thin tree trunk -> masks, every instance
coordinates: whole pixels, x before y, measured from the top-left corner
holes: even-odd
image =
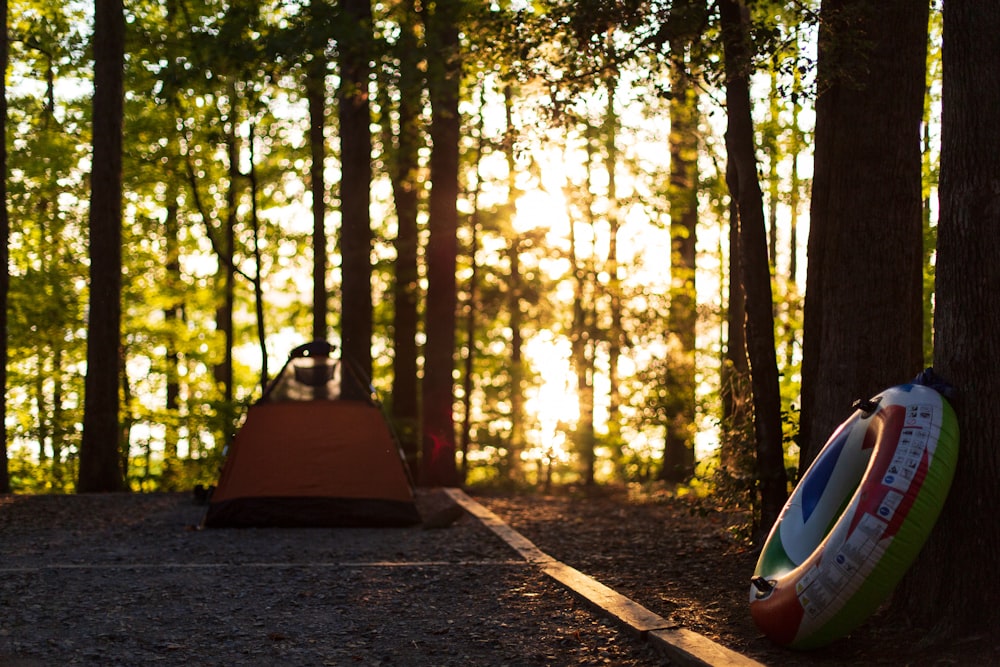
[[[622,325],[622,289],[618,253],[618,238],[621,225],[621,211],[616,174],[619,160],[618,147],[618,130],[620,122],[614,102],[618,81],[617,76],[609,75],[604,82],[608,99],[604,123],[604,140],[607,163],[609,241],[606,268],[608,276],[607,294],[610,302],[610,320],[607,338],[608,346],[608,444],[615,452],[615,460],[620,460],[621,442],[621,391],[619,373],[619,363],[625,343],[625,337]],[[610,33],[608,39],[609,60],[614,61],[614,53]]]
[[[478,89],[478,114],[476,130],[476,141],[473,163],[475,167],[475,181],[471,196],[471,213],[469,223],[470,232],[469,257],[470,271],[465,312],[465,340],[466,344],[462,375],[463,381],[462,401],[463,417],[460,431],[459,452],[461,459],[459,478],[462,484],[466,482],[468,474],[468,453],[471,442],[472,412],[474,384],[474,368],[476,356],[476,337],[478,306],[478,291],[479,269],[477,257],[479,241],[479,199],[482,180],[480,171],[484,142],[484,117],[483,86]]]
[[[417,475],[420,450],[420,421],[418,381],[418,351],[416,339],[419,322],[418,308],[420,293],[418,265],[418,191],[419,150],[422,146],[420,120],[423,79],[419,69],[419,50],[414,2],[410,0],[402,11],[399,42],[399,71],[398,132],[395,143],[392,184],[397,221],[395,276],[394,286],[392,415],[407,463],[413,476]]]
[[[741,494],[745,489],[755,496],[757,491],[750,482],[753,477],[755,465],[752,454],[755,450],[752,425],[753,418],[752,397],[750,386],[750,373],[746,341],[746,317],[745,300],[742,279],[742,261],[740,248],[738,203],[732,197],[729,208],[729,277],[727,303],[727,335],[721,377],[721,396],[723,412],[723,432],[720,455],[721,464],[724,472],[740,489]],[[730,161],[727,169],[733,173],[727,174],[727,181],[736,181],[735,165]],[[752,497],[752,502],[756,505],[756,499]]]
[[[697,149],[698,117],[696,92],[686,69],[684,40],[678,39],[672,43],[671,81],[673,93],[670,105],[671,130],[669,147],[671,158],[669,189],[671,249],[671,286],[667,327],[672,344],[669,354],[666,384],[670,389],[666,419],[663,466],[660,472],[660,479],[676,483],[685,482],[693,476],[695,464],[694,440],[696,412],[696,397],[695,362],[697,313],[695,277],[696,273],[697,205],[698,180],[697,167]]]
[[[461,63],[457,14],[461,4],[455,0],[438,0],[429,18],[427,31],[429,88],[432,109],[430,173],[432,184],[429,212],[429,238],[426,250],[427,276],[426,338],[423,387],[423,451],[420,480],[425,486],[453,486],[459,481],[455,458],[455,430],[453,414],[457,292],[455,276],[457,257],[459,147],[460,125],[459,97],[461,78]]]
[[[166,292],[170,301],[163,311],[166,333],[166,374],[165,400],[166,418],[161,486],[165,490],[176,490],[180,468],[177,444],[179,438],[180,378],[180,359],[178,334],[183,322],[183,304],[181,278],[180,251],[178,238],[179,230],[176,175],[171,172],[167,184],[167,204],[164,224],[166,285]]]
[[[594,343],[592,335],[593,325],[592,297],[588,288],[591,272],[581,265],[577,255],[577,242],[574,227],[571,223],[570,234],[570,253],[575,275],[575,291],[573,323],[571,336],[572,350],[572,362],[577,381],[576,389],[579,407],[579,418],[575,432],[575,446],[581,458],[584,482],[588,486],[593,484],[595,471],[595,445],[594,408],[595,394],[593,384],[593,353]]]
[[[238,162],[239,149],[238,142],[238,97],[235,80],[231,79],[229,86],[230,103],[227,143],[228,173],[228,188],[226,194],[226,215],[222,232],[222,252],[225,259],[221,267],[222,303],[217,315],[218,328],[222,331],[224,339],[223,361],[218,370],[217,380],[223,384],[222,426],[224,430],[223,436],[226,443],[230,443],[235,429],[236,416],[234,400],[234,368],[233,349],[235,344],[234,317],[236,268],[235,264],[237,207],[240,176]]]
[[[264,304],[262,269],[262,255],[260,247],[260,223],[258,207],[258,186],[256,166],[255,139],[255,128],[252,123],[250,127],[249,146],[250,170],[248,175],[250,187],[251,207],[252,248],[255,265],[255,270],[252,283],[253,287],[258,341],[261,357],[260,385],[262,394],[267,387],[269,377]]]
[[[128,475],[131,453],[131,431],[136,419],[133,413],[132,408],[135,399],[128,375],[125,371],[127,367],[127,352],[124,345],[120,345],[117,363],[121,388],[122,404],[124,408],[121,412],[119,424],[120,434],[118,441],[121,445],[118,454],[118,458],[121,474],[124,478],[123,488],[127,489],[129,484]]]
[[[749,55],[745,8],[739,0],[721,0],[719,5],[724,44],[728,120],[726,143],[729,160],[734,166],[731,179],[727,179],[730,191],[738,206],[742,274],[746,303],[746,336],[753,394],[758,480],[761,514],[755,537],[761,538],[777,518],[787,497],[787,482],[783,459],[780,395],[776,360],[771,280],[762,192],[758,180],[749,86]]]
[[[178,442],[181,430],[181,334],[185,318],[184,303],[185,292],[182,278],[180,236],[180,187],[183,177],[181,171],[177,170],[181,157],[177,135],[169,137],[167,151],[172,158],[165,176],[165,215],[163,229],[165,244],[164,258],[168,301],[163,311],[166,332],[165,373],[165,430],[162,473],[159,487],[166,491],[178,491],[181,482],[182,464],[179,458]],[[166,23],[170,30],[177,30],[176,6],[167,5]],[[189,439],[188,457],[190,458],[193,439]],[[167,110],[175,111],[172,103]]]
[[[478,202],[479,179],[477,178],[476,190],[473,200],[473,210],[470,220],[470,242],[469,255],[471,268],[469,282],[466,312],[466,348],[463,371],[463,418],[460,435],[459,452],[461,457],[460,480],[464,485],[468,474],[468,453],[471,442],[472,407],[472,394],[474,390],[474,369],[476,354],[476,336],[478,288],[478,263],[477,259],[479,223]]]
[[[51,449],[52,455],[51,468],[55,488],[63,489],[63,451],[68,429],[64,423],[65,410],[64,401],[64,385],[61,371],[64,357],[63,341],[54,341],[52,371],[53,378],[51,420],[51,430],[52,434]]]
[[[6,395],[8,380],[7,370],[8,350],[8,310],[10,275],[9,270],[9,247],[10,225],[7,203],[7,126],[8,116],[6,96],[6,76],[0,78],[0,263],[2,267],[0,274],[0,336],[2,340],[0,347],[0,418],[6,418]],[[7,27],[8,0],[0,0],[0,72],[7,72],[9,56],[9,47]],[[0,431],[0,493],[11,493],[7,447],[8,440],[5,425]]]
[[[46,461],[51,459],[50,454],[46,450],[46,445],[52,445],[52,412],[50,408],[45,387],[46,379],[49,369],[44,366],[40,354],[36,364],[36,372],[33,380],[34,400],[34,407],[37,414],[37,427],[34,434],[38,444],[38,459],[40,465],[44,465]]]
[[[311,157],[310,168],[310,188],[312,204],[313,231],[312,235],[313,255],[313,312],[312,339],[326,341],[328,337],[328,295],[326,282],[327,276],[327,238],[325,225],[326,215],[326,188],[324,172],[326,153],[325,129],[326,123],[326,62],[322,49],[317,48],[312,55],[312,59],[306,67],[306,91],[309,113],[309,141]],[[311,10],[317,5],[315,0],[311,4]]]
[[[511,426],[505,465],[506,478],[514,482],[521,477],[520,455],[524,448],[524,368],[523,364],[522,303],[523,282],[520,267],[521,240],[516,230],[511,236],[508,250],[509,268],[507,305],[511,335],[509,373],[510,377],[510,416]],[[507,165],[507,207],[513,213],[520,191],[516,184],[515,136],[516,132],[513,122],[513,93],[509,85],[504,88],[504,100],[506,127],[506,134],[503,148]]]
[[[771,267],[774,272],[777,265],[778,208],[781,178],[778,167],[782,154],[780,143],[781,131],[781,94],[778,88],[778,59],[776,55],[772,57],[768,74],[770,87],[767,124],[769,128],[762,143],[763,151],[768,160],[767,179],[768,201],[767,212],[768,254]]]
[[[588,262],[578,257],[575,224],[571,224],[570,236],[571,260],[575,274],[576,297],[574,301],[574,313],[572,337],[572,358],[577,381],[577,391],[579,406],[579,418],[575,433],[575,445],[581,459],[584,486],[592,486],[595,480],[596,454],[596,437],[594,419],[595,400],[594,373],[597,328],[596,323],[595,271],[594,266],[596,259],[592,256]],[[596,225],[592,177],[595,137],[593,128],[588,125],[585,130],[587,155],[586,164],[586,178],[584,192],[587,222],[593,231]]]
[[[791,368],[794,363],[801,329],[799,324],[801,300],[797,277],[798,269],[798,225],[802,186],[798,172],[802,148],[804,144],[803,133],[800,127],[802,85],[800,72],[797,68],[793,75],[792,102],[792,123],[790,129],[790,139],[789,150],[792,161],[790,180],[789,206],[790,212],[788,249],[789,253],[789,263],[787,276],[786,307],[786,328],[785,368]],[[796,36],[796,50],[798,44]]]

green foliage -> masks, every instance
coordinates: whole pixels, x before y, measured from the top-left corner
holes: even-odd
[[[75,457],[69,457],[66,461],[40,460],[28,447],[16,447],[9,454],[9,470],[12,488],[21,493],[65,493],[73,491],[77,474]]]
[[[474,335],[455,356],[471,355],[469,485],[550,490],[583,483],[579,428],[569,407],[579,404],[577,376],[554,372],[550,358],[531,356],[512,366],[513,303],[519,303],[522,340],[550,342],[544,355],[556,356],[572,338],[585,341],[586,363],[577,368],[593,386],[597,405],[593,443],[597,483],[633,485],[643,493],[705,498],[743,510],[753,506],[752,434],[720,434],[737,442],[735,460],[702,461],[689,485],[659,485],[665,428],[697,380],[697,422],[676,425],[689,434],[718,422],[718,326],[725,309],[714,294],[698,293],[698,352],[693,360],[680,354],[667,329],[672,295],[663,286],[670,253],[641,252],[645,231],[669,229],[666,107],[671,91],[663,58],[681,57],[695,78],[716,67],[715,34],[703,3],[526,3],[465,3],[463,111],[482,90],[482,127],[464,118],[460,247],[468,253],[472,217],[478,222],[475,298],[468,298],[473,257],[459,257],[459,323],[474,317]],[[261,389],[254,279],[262,283],[270,373],[310,331],[311,212],[307,186],[309,153],[303,70],[322,54],[335,63],[338,3],[253,1],[174,3],[140,0],[129,5],[126,83],[122,414],[131,432],[127,479],[133,490],[176,489],[215,482],[224,443]],[[86,351],[90,64],[86,56],[90,31],[81,4],[12,1],[9,204],[15,228],[11,238],[9,409],[14,487],[22,491],[71,491],[80,436]],[[425,53],[401,51],[399,4],[376,5],[377,67],[371,83],[374,119],[383,128],[373,156],[377,179],[373,193],[374,383],[390,403],[394,221],[386,175],[392,166],[400,65],[407,59],[424,65]],[[707,115],[699,142],[699,233],[717,234],[729,203],[721,173],[720,142]],[[776,277],[781,313],[787,443],[793,453],[801,309],[795,288]],[[806,63],[789,44],[802,18],[765,4],[754,5],[762,56],[783,77]],[[235,271],[233,395],[229,402],[218,372],[225,356],[220,280],[231,258]],[[781,77],[775,116],[761,128],[770,159],[783,164],[795,149]],[[616,423],[605,424],[613,327],[621,326]],[[525,399],[552,382],[561,388],[560,407],[545,405],[516,413],[520,375]],[[699,247],[699,269],[724,284],[725,251]],[[517,199],[525,193],[546,195],[565,210],[519,215]],[[612,259],[607,239],[614,215],[621,223],[621,239],[640,248]],[[334,115],[328,111],[328,183],[338,179]],[[333,255],[329,299],[336,329],[340,263]],[[419,202],[425,206],[427,146],[418,164]],[[326,221],[331,236],[339,231],[338,213]],[[511,444],[516,430],[526,435],[520,452]],[[698,104],[713,109],[711,85]],[[616,177],[617,201],[611,203],[610,168]],[[250,170],[258,183],[257,200],[251,199]],[[225,231],[232,223],[234,246],[227,249]],[[328,99],[338,75],[330,64]],[[786,205],[784,182],[773,205]],[[511,279],[514,256],[520,266],[516,285]],[[587,312],[579,322],[572,311],[580,303]],[[426,216],[421,215],[421,240],[426,241]]]

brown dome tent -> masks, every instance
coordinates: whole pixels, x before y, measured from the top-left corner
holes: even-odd
[[[296,347],[275,380],[269,384],[261,399],[249,408],[244,423],[229,446],[216,490],[212,493],[204,522],[205,527],[295,526],[401,526],[419,523],[412,486],[401,451],[369,384],[344,361],[331,358],[332,346],[321,340]]]

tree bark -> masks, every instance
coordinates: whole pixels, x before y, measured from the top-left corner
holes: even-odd
[[[981,65],[1000,59],[1000,7],[994,3],[944,3],[942,137],[934,328],[934,368],[958,390],[954,403],[961,435],[960,455],[950,494],[930,539],[899,591],[898,608],[920,627],[935,628],[942,635],[967,637],[985,632],[994,643],[1000,634],[1000,610],[997,606],[1000,584],[988,571],[1000,548],[1000,527],[993,512],[1000,503],[1000,459],[996,444],[1000,438],[1000,424],[996,417],[996,398],[1000,393],[1000,276],[1000,139],[993,112],[1000,104],[1000,73]]]
[[[183,280],[181,271],[179,235],[180,229],[178,195],[178,177],[171,171],[168,175],[165,218],[163,228],[165,251],[166,292],[169,296],[169,302],[163,309],[163,316],[166,327],[165,380],[165,433],[162,470],[160,483],[163,490],[177,491],[181,471],[177,445],[180,434],[179,424],[180,418],[181,388],[180,343],[179,336],[184,320]]]
[[[248,175],[251,210],[252,253],[254,258],[255,270],[252,278],[257,336],[261,357],[260,386],[262,394],[266,391],[269,380],[268,359],[266,340],[266,323],[264,305],[263,269],[260,235],[259,192],[259,185],[257,176],[256,153],[256,128],[251,122],[248,140],[249,146],[249,171]]]
[[[595,477],[596,455],[595,404],[596,394],[594,384],[596,348],[599,336],[597,324],[596,295],[598,288],[595,264],[597,257],[584,258],[580,256],[575,222],[570,223],[570,261],[574,274],[574,297],[571,337],[571,359],[576,379],[576,388],[579,407],[579,416],[574,433],[574,446],[580,457],[584,485],[591,486]],[[593,168],[596,136],[594,128],[588,124],[584,129],[586,139],[585,184],[582,189],[583,207],[587,223],[593,231],[596,223],[594,200]]]
[[[221,303],[217,311],[217,328],[222,333],[224,341],[223,359],[217,370],[217,382],[222,383],[223,399],[221,408],[223,437],[226,444],[231,443],[235,430],[237,417],[235,402],[234,354],[235,338],[234,319],[236,276],[235,254],[236,250],[236,226],[238,209],[240,173],[239,168],[238,120],[239,110],[237,85],[234,77],[230,75],[228,83],[229,107],[226,141],[228,186],[226,192],[226,213],[221,232],[221,255],[224,263],[218,269],[217,281],[222,293]]]
[[[606,290],[609,302],[610,318],[607,334],[608,356],[608,407],[606,444],[614,453],[615,459],[620,459],[623,444],[622,435],[622,384],[619,371],[620,360],[626,345],[626,338],[623,326],[622,270],[619,264],[619,235],[622,225],[622,206],[620,201],[617,174],[620,161],[619,145],[619,129],[621,122],[614,100],[620,83],[616,72],[606,76],[605,85],[608,99],[603,126],[603,140],[607,164],[606,168],[608,181],[608,214],[609,240],[606,267],[608,282]],[[609,62],[616,62],[617,56],[610,32],[606,40],[606,57]]]
[[[342,174],[340,186],[341,222],[340,248],[342,261],[341,272],[341,339],[344,380],[342,390],[344,398],[362,400],[368,396],[368,386],[372,373],[372,357],[371,350],[373,310],[371,288],[373,234],[371,229],[370,198],[372,177],[371,156],[372,149],[370,104],[368,91],[372,48],[372,11],[370,0],[347,0],[341,3],[341,28],[339,38],[341,84],[338,90]]]
[[[780,395],[776,360],[771,279],[762,193],[758,179],[749,87],[749,56],[746,8],[739,0],[722,0],[719,5],[723,33],[728,121],[726,140],[728,157],[734,169],[727,172],[727,181],[732,197],[736,200],[739,217],[739,234],[746,313],[746,340],[751,371],[757,463],[757,477],[761,511],[755,537],[759,540],[778,517],[787,496],[787,481],[784,467],[780,410]]]
[[[328,337],[327,253],[326,218],[326,186],[324,172],[326,153],[325,129],[326,125],[326,59],[320,46],[313,51],[311,60],[306,67],[306,80],[305,84],[309,113],[310,177],[310,189],[312,201],[313,232],[312,236],[313,252],[313,312],[312,339],[326,341]],[[314,14],[318,12],[316,0],[310,3],[310,9]]]
[[[462,420],[458,445],[460,459],[459,478],[461,485],[467,481],[469,469],[468,453],[472,438],[472,417],[476,354],[477,352],[476,335],[479,311],[479,267],[477,257],[479,242],[479,197],[481,182],[478,166],[481,159],[484,140],[482,122],[483,114],[480,112],[475,160],[476,168],[476,182],[472,200],[472,210],[469,222],[470,241],[468,254],[470,267],[465,314],[465,341],[466,345],[462,373]],[[482,107],[480,99],[480,111]]]
[[[457,17],[460,4],[457,0],[439,0],[429,16],[427,31],[429,92],[432,109],[430,173],[432,184],[429,211],[429,238],[426,250],[427,278],[426,337],[423,388],[423,444],[420,481],[424,486],[454,486],[458,481],[454,420],[453,414],[457,292],[456,281],[458,213],[457,209],[460,125],[459,98],[461,71]]]
[[[122,130],[124,95],[123,85],[125,22],[122,0],[95,0],[93,48],[95,61],[93,109],[93,149],[90,208],[90,296],[83,432],[80,453],[77,492],[102,492],[121,491],[125,486],[120,460],[120,446],[127,447],[129,443],[120,443],[119,402],[119,352],[121,343],[122,231]]]
[[[410,0],[402,11],[398,48],[399,76],[398,126],[392,170],[392,185],[397,220],[393,328],[393,351],[392,415],[406,460],[411,472],[416,475],[420,450],[418,379],[418,351],[416,339],[419,322],[418,306],[420,295],[418,256],[419,151],[422,145],[420,119],[423,78],[418,67],[419,49],[414,2]]]
[[[7,370],[8,348],[8,320],[7,316],[10,278],[9,269],[9,245],[10,227],[7,203],[7,123],[8,117],[6,95],[6,75],[0,78],[0,263],[2,267],[0,274],[0,336],[2,340],[0,347],[0,416],[6,417],[6,394],[8,381]],[[9,45],[7,28],[8,0],[0,0],[0,72],[7,72],[9,56]],[[8,440],[5,426],[0,429],[0,493],[7,493],[11,492],[7,448]]]
[[[509,481],[518,481],[522,475],[520,455],[524,449],[525,415],[523,343],[522,323],[523,319],[522,308],[524,285],[520,264],[522,245],[520,235],[513,230],[507,250],[510,270],[507,282],[507,309],[511,334],[509,371],[510,381],[510,429],[503,474]],[[521,192],[516,183],[517,177],[515,146],[516,129],[514,125],[513,112],[514,99],[512,87],[508,85],[503,89],[506,129],[503,150],[507,166],[507,209],[513,217],[516,208],[516,204]]]
[[[697,95],[686,68],[686,39],[675,39],[672,44],[670,120],[670,178],[668,194],[670,207],[671,267],[670,303],[667,324],[670,346],[666,384],[670,391],[661,479],[678,483],[687,481],[693,476],[695,467],[694,435],[696,430],[696,396],[695,363],[697,316],[695,274],[698,209],[697,133],[698,129]]]
[[[742,261],[740,249],[738,204],[732,199],[729,208],[729,280],[727,297],[725,350],[721,369],[722,434],[720,450],[721,479],[735,486],[740,499],[749,492],[751,503],[755,504],[757,491],[754,485],[750,483],[755,473],[752,394],[750,386],[750,372],[746,341],[746,312],[742,279]],[[727,168],[734,173],[727,174],[727,180],[736,180],[734,165],[730,163]]]
[[[922,369],[922,259],[920,126],[925,86],[928,3],[903,0],[823,0],[821,11],[815,141],[815,169],[811,204],[803,349],[800,473],[805,470],[838,424],[849,415],[852,402],[915,376]]]

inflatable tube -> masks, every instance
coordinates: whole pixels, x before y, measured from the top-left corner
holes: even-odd
[[[939,514],[951,484],[958,453],[958,424],[952,408],[939,392],[921,383],[895,386],[865,402],[858,401],[855,412],[831,436],[790,497],[767,538],[756,567],[750,589],[750,612],[759,629],[776,643],[795,648],[817,648],[847,634],[877,610],[890,594],[918,553]]]

